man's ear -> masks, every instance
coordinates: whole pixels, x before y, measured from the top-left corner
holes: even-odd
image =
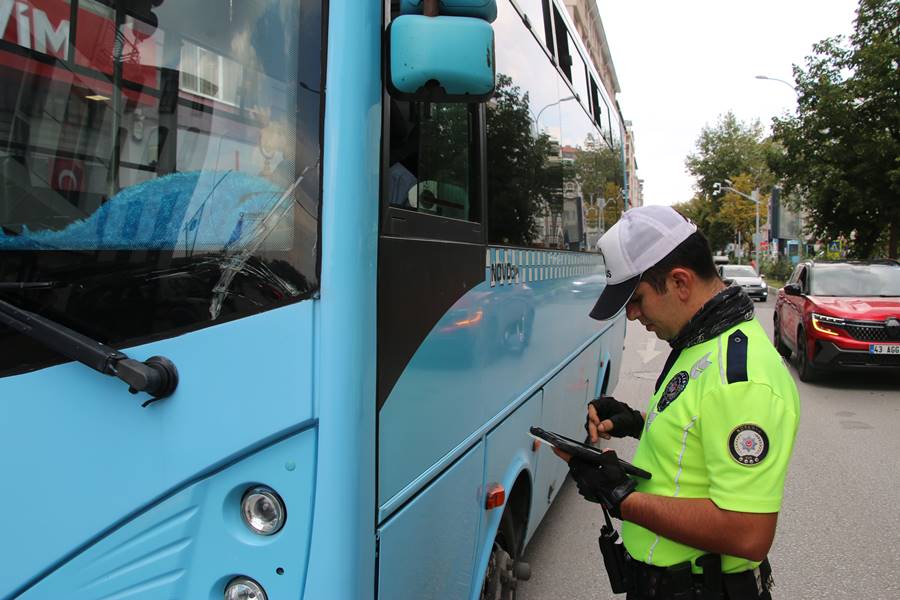
[[[687,269],[681,268],[674,268],[669,274],[669,278],[671,283],[673,292],[677,295],[679,299],[685,301],[690,297],[696,278],[693,272]]]

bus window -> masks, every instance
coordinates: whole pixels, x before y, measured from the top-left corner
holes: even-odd
[[[572,82],[572,68],[573,60],[572,53],[578,51],[569,44],[569,37],[565,22],[555,5],[551,9],[554,17],[553,21],[555,33],[556,47],[556,55],[557,63],[567,79]]]
[[[597,241],[604,231],[617,221],[622,211],[623,169],[621,153],[612,148],[603,140],[592,119],[575,101],[561,105],[562,121],[562,152],[564,184],[562,223],[565,247],[572,251],[595,249]]]
[[[572,76],[571,80],[573,89],[577,97],[586,107],[589,106],[588,84],[587,77],[587,70],[584,62],[571,35],[572,34],[568,34],[570,51],[572,60]]]
[[[463,104],[439,104],[391,100],[391,128],[387,192],[390,205],[411,211],[465,221],[480,222],[480,211],[472,183],[472,140],[470,135],[474,108]]]
[[[623,186],[621,158],[602,137],[583,107],[573,98],[569,87],[537,45],[525,43],[513,47],[497,44],[497,88],[493,99],[487,103],[487,170],[488,241],[492,244],[554,249],[585,250],[593,247],[601,232],[614,222],[621,210],[620,192]],[[501,17],[495,24],[498,40],[518,38],[524,31],[517,19],[504,19],[505,11],[501,9]],[[587,91],[581,100],[588,105]],[[598,88],[598,102],[603,102]],[[587,85],[586,74],[581,80]],[[608,114],[602,118],[608,124]],[[579,54],[578,62],[584,68]]]
[[[517,0],[518,6],[527,19],[533,34],[546,45],[547,49],[552,52],[553,44],[553,32],[548,20],[547,15],[549,9],[548,0]]]
[[[598,87],[596,80],[592,75],[590,78],[590,106],[592,115],[596,124],[600,125],[604,112],[601,108]]]
[[[612,123],[611,110],[611,106],[604,88],[600,86],[598,87],[599,97],[599,102],[600,114],[595,116],[595,121],[600,128],[602,137],[612,146],[611,121]]]
[[[620,119],[617,116],[611,120],[611,138],[610,136],[611,146],[618,151],[622,151],[622,143],[623,131]]]

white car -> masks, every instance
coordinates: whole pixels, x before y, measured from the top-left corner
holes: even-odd
[[[766,302],[768,294],[768,287],[763,277],[758,274],[752,266],[748,265],[723,265],[718,268],[720,277],[724,280],[729,280],[732,285],[739,285],[752,299]]]

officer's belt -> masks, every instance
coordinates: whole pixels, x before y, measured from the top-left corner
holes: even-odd
[[[629,557],[628,563],[633,586],[632,591],[640,598],[650,598],[654,600],[720,600],[724,598],[731,600],[755,600],[771,588],[771,568],[767,558],[755,569],[733,574],[721,574],[720,556],[716,555],[706,555],[697,560],[697,565],[704,568],[704,574],[692,574],[690,561],[667,567],[649,565]]]

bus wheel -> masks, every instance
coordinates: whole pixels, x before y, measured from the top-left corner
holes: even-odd
[[[480,596],[481,600],[515,600],[518,582],[529,580],[531,573],[530,565],[519,560],[519,539],[512,514],[508,511],[504,511],[489,559]]]

